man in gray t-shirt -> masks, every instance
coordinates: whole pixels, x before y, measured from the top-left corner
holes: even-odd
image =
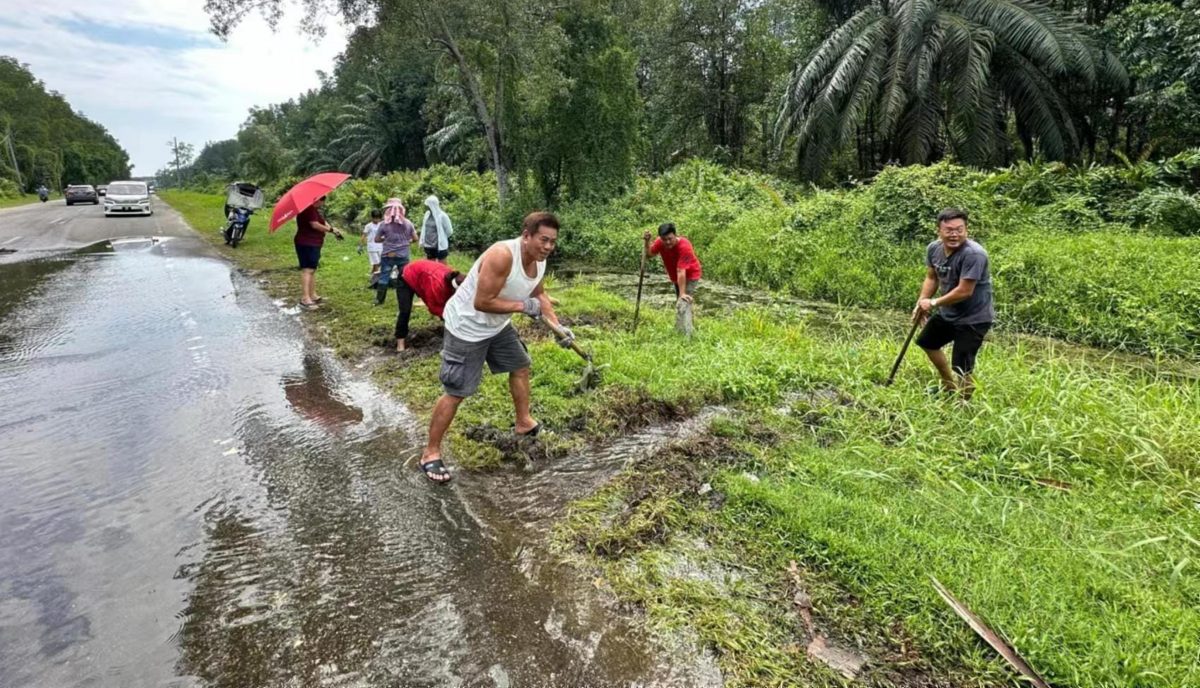
[[[988,255],[982,246],[967,237],[968,218],[966,212],[955,209],[945,209],[938,216],[938,240],[928,245],[926,252],[927,273],[912,318],[925,325],[917,340],[940,375],[943,389],[950,392],[959,391],[965,399],[969,399],[974,390],[973,372],[976,356],[995,318]],[[953,341],[952,361],[948,361],[941,349]]]

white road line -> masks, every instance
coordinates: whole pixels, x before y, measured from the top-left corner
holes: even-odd
[[[0,243],[0,245],[4,245],[15,242],[16,241],[22,238],[23,237],[19,235]]]

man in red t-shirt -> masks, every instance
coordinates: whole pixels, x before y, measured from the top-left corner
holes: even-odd
[[[420,297],[432,315],[441,318],[446,304],[464,278],[459,272],[453,270],[446,264],[434,260],[422,259],[407,264],[403,269],[398,290],[399,311],[395,327],[396,347],[397,352],[405,351],[412,305],[414,295]]]
[[[673,223],[664,223],[658,227],[659,238],[649,245],[649,255],[661,255],[666,273],[675,288],[677,298],[690,303],[696,285],[702,278],[702,267],[689,240],[678,236]],[[651,235],[648,230],[644,235],[644,240],[649,242]]]
[[[321,251],[326,233],[332,233],[340,241],[343,237],[342,233],[327,223],[321,212],[325,198],[319,198],[308,208],[302,211],[296,216],[297,230],[294,241],[301,277],[302,296],[299,304],[306,309],[316,308],[323,299],[315,293],[315,272],[319,264]]]

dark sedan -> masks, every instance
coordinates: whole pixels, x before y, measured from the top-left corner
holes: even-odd
[[[67,206],[77,203],[90,203],[94,205],[99,204],[98,195],[96,189],[90,185],[71,185],[66,188],[64,195]]]

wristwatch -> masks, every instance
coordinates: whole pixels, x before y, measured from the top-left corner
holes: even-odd
[[[931,299],[930,300],[931,308],[936,308],[937,306],[938,300],[937,298],[933,298]]]

